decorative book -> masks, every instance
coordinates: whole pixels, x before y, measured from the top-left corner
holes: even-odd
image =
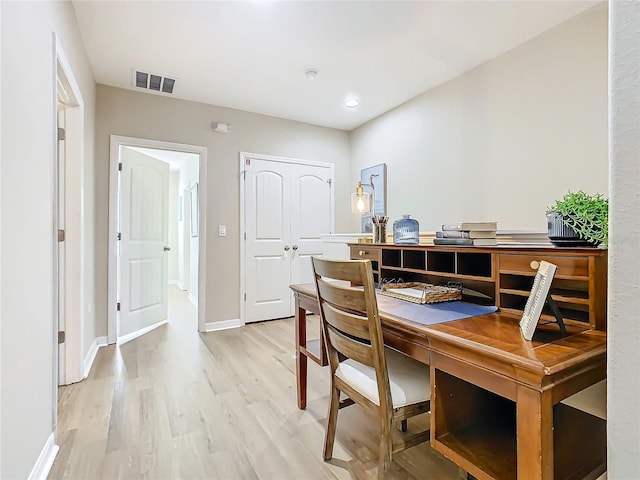
[[[496,238],[450,238],[446,237],[444,238],[435,238],[433,241],[434,245],[445,245],[468,246],[494,246],[498,244]]]
[[[532,288],[524,309],[523,315],[520,321],[520,327],[523,337],[527,340],[531,340],[539,320],[542,310],[549,295],[550,288],[557,266],[545,261],[541,261],[537,271]],[[558,321],[564,331],[564,326],[561,319]]]
[[[444,231],[436,231],[436,238],[472,238],[470,239],[479,238],[496,238],[496,231],[487,230],[483,231],[473,231],[451,230]]]
[[[462,222],[455,224],[442,224],[442,231],[493,231],[497,230],[497,222]]]

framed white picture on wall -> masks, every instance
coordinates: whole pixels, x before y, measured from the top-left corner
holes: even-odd
[[[190,190],[190,211],[191,237],[198,237],[199,214],[198,201],[198,183],[195,183]]]
[[[373,214],[383,216],[387,214],[386,203],[387,167],[385,163],[365,168],[361,170],[361,176],[360,180],[364,188],[365,192],[374,194],[374,199]],[[373,232],[373,224],[371,218],[371,212],[364,212],[361,218],[361,232],[368,233]],[[373,185],[373,187],[365,185]]]

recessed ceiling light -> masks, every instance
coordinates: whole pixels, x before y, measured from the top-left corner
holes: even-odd
[[[354,108],[358,107],[360,102],[356,99],[354,98],[350,98],[346,100],[345,99],[344,106],[348,108]]]
[[[310,79],[316,79],[319,75],[319,74],[318,70],[314,69],[307,69],[305,73],[306,77]]]

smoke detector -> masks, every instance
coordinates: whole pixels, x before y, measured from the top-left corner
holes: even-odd
[[[231,129],[231,125],[226,123],[218,122],[213,121],[211,124],[211,128],[214,132],[219,133],[230,133]]]

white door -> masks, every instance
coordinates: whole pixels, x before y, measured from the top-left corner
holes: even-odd
[[[255,159],[250,159],[245,167],[245,178],[246,272],[246,302],[245,318],[247,322],[290,316],[290,296],[289,289],[291,244],[290,239],[290,205],[289,164]]]
[[[245,161],[245,229],[246,233],[245,248],[245,321],[249,322],[286,317],[293,315],[293,296],[288,286],[292,283],[312,282],[310,256],[321,253],[320,234],[331,233],[332,225],[330,167],[300,164],[251,158]]]
[[[292,245],[291,268],[290,284],[313,283],[312,267],[310,257],[314,255],[319,257],[322,253],[322,242],[320,235],[332,232],[331,199],[331,173],[329,167],[297,164],[291,164],[291,189],[292,193],[291,212],[291,239]]]
[[[119,270],[119,292],[120,312],[118,337],[129,335],[168,318],[167,299],[168,269],[168,256],[165,248],[168,244],[168,214],[169,164],[131,151],[123,163],[120,180],[120,230],[121,234]]]
[[[56,292],[58,305],[58,331],[66,332],[65,275],[66,255],[65,243],[60,236],[60,232],[65,232],[65,206],[66,184],[65,180],[66,152],[66,145],[63,132],[66,126],[64,105],[58,102],[57,111],[57,126],[58,130],[57,153],[57,188],[58,254],[58,291]],[[66,343],[61,343],[59,338],[58,349],[58,385],[67,385],[66,364]]]

